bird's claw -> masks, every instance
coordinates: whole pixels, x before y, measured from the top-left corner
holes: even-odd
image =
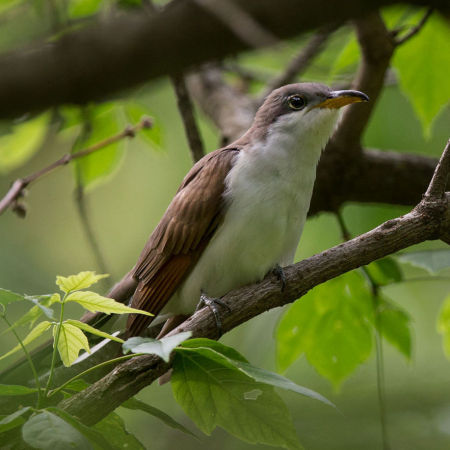
[[[285,289],[286,285],[286,278],[285,273],[282,267],[278,264],[277,264],[272,271],[273,273],[281,283],[281,291],[282,293]]]
[[[229,312],[231,312],[231,308],[224,302],[219,298],[211,298],[207,296],[202,292],[200,298],[200,300],[197,306],[196,311],[200,310],[203,306],[207,306],[210,309],[214,316],[219,336],[220,338],[223,333],[222,322],[220,318],[218,305],[224,308]]]

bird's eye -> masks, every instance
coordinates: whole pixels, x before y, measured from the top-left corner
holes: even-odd
[[[288,99],[288,104],[291,109],[296,110],[300,110],[306,105],[306,101],[305,98],[299,95],[291,95]]]

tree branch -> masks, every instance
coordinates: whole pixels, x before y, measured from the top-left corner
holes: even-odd
[[[84,157],[88,155],[104,148],[109,145],[128,137],[130,138],[135,136],[135,133],[144,128],[151,128],[152,124],[151,118],[143,117],[137,125],[127,127],[121,132],[111,137],[105,139],[87,148],[74,153],[64,155],[59,159],[48,166],[21,179],[16,180],[6,194],[0,201],[0,214],[1,214],[24,194],[24,190],[31,184],[60,167],[66,165],[73,160]]]
[[[189,86],[193,95],[206,115],[212,120],[221,133],[221,145],[226,145],[241,136],[250,126],[253,120],[257,107],[256,103],[249,97],[238,91],[225,82],[221,70],[216,66],[209,65],[199,72],[194,74],[189,77]]]
[[[437,163],[437,159],[420,155],[370,149],[366,149],[357,155],[355,150],[349,150],[349,154],[354,151],[355,157],[336,159],[336,154],[342,155],[337,148],[335,155],[330,151],[323,154],[317,170],[317,174],[309,215],[313,215],[321,211],[335,211],[346,202],[378,203],[413,206],[419,202],[429,183]]]
[[[278,280],[272,275],[265,278],[261,283],[245,287],[226,294],[222,299],[233,310],[222,318],[224,333],[230,330],[267,310],[287,304],[302,296],[315,286],[356,268],[425,240],[438,238],[443,221],[448,225],[449,198],[444,198],[438,203],[429,203],[425,199],[409,213],[401,217],[388,221],[369,232],[284,269],[287,281],[286,289],[281,294]],[[164,362],[154,355],[136,357],[118,366],[107,375],[83,391],[62,402],[59,406],[89,425],[96,423],[126,400],[154,381],[170,368],[170,364]],[[214,318],[208,308],[203,308],[169,334],[174,334],[184,331],[191,331],[194,337],[217,338],[217,332]]]
[[[326,150],[336,154],[336,147],[345,151],[347,156],[349,151],[353,150],[352,156],[359,151],[360,139],[383,88],[385,77],[395,46],[392,36],[386,28],[379,12],[373,12],[355,22],[356,33],[361,50],[361,59],[357,74],[352,84],[353,89],[361,90],[369,96],[370,101],[355,108],[350,105],[344,112],[340,124]],[[343,158],[340,153],[336,158]]]
[[[178,107],[183,123],[185,132],[189,145],[192,159],[194,163],[201,159],[205,154],[205,150],[198,126],[194,114],[194,110],[187,86],[183,75],[175,75],[171,77],[173,86],[176,94]]]
[[[450,171],[450,138],[447,142],[446,146],[437,166],[425,195],[426,198],[427,196],[430,200],[439,199],[443,197],[446,189],[448,176]]]
[[[58,104],[69,103],[81,104],[104,97],[120,90],[132,87],[165,74],[181,72],[190,67],[215,59],[219,59],[245,50],[250,47],[239,38],[219,19],[194,2],[175,1],[158,14],[129,13],[120,15],[108,21],[100,21],[64,35],[60,39],[0,56],[0,118],[14,117],[32,111],[42,110]],[[262,28],[283,39],[338,21],[359,17],[379,7],[395,3],[397,0],[294,0],[234,0],[235,5],[254,19]],[[409,0],[410,4],[425,4],[449,13],[450,7],[447,0]],[[226,0],[213,0],[218,4]]]
[[[280,292],[279,281],[273,274],[269,275],[260,283],[244,287],[230,292],[223,297],[222,301],[231,309],[222,319],[222,330],[226,332],[268,310],[292,302],[306,294],[312,288],[331,279],[415,244],[428,240],[437,239],[447,240],[450,235],[450,194],[442,195],[445,184],[445,180],[450,168],[450,139],[445,148],[425,195],[420,203],[408,214],[388,221],[366,233],[297,263],[284,268],[286,279],[286,288]],[[59,406],[89,425],[95,424],[123,402],[151,383],[170,368],[170,362],[166,363],[155,355],[136,357],[118,366],[104,377],[83,391],[61,402]],[[217,329],[214,316],[208,308],[202,308],[168,335],[191,330],[193,337],[217,338]]]

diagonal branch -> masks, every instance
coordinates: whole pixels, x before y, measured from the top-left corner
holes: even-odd
[[[438,205],[424,201],[408,214],[389,221],[362,235],[284,269],[287,281],[286,289],[281,294],[278,280],[272,274],[258,284],[245,287],[231,292],[224,296],[222,300],[232,308],[231,312],[223,317],[223,331],[228,331],[256,316],[268,310],[294,301],[305,294],[315,286],[356,268],[425,240],[438,238],[441,225],[449,208],[449,201],[446,197]],[[59,406],[89,425],[96,423],[126,400],[154,381],[170,368],[170,363],[166,363],[157,357],[151,355],[137,357],[118,366],[107,375],[85,390],[62,402]],[[208,308],[203,308],[170,333],[174,334],[184,331],[192,331],[194,337],[217,338],[215,320]]]
[[[81,158],[104,148],[109,145],[121,140],[127,137],[131,138],[135,136],[136,132],[144,128],[152,128],[152,123],[151,119],[147,117],[143,117],[137,125],[127,127],[121,132],[115,135],[105,139],[87,148],[71,154],[66,154],[59,159],[48,166],[21,179],[16,180],[6,194],[0,201],[0,214],[1,214],[24,194],[24,190],[30,185],[56,169],[67,164],[76,159]]]
[[[279,281],[275,275],[269,275],[260,283],[244,287],[230,292],[221,299],[228,307],[230,312],[222,317],[222,330],[226,332],[268,310],[292,302],[306,294],[312,288],[331,279],[415,244],[429,240],[448,237],[450,226],[450,195],[437,198],[426,197],[408,214],[388,221],[364,234],[283,269],[287,280],[285,288],[280,292]],[[61,402],[59,406],[89,425],[95,424],[125,401],[150,384],[169,369],[171,365],[154,355],[136,357],[115,367],[110,373],[83,391]],[[193,337],[217,338],[217,328],[215,319],[209,308],[204,307],[167,335],[171,335],[191,330]],[[447,145],[427,191],[431,192],[440,185],[441,174],[447,174],[450,163],[450,144]]]

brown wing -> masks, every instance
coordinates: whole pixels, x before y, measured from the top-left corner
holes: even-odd
[[[145,310],[157,315],[165,305],[196,262],[220,222],[223,211],[223,193],[225,186],[225,179],[239,150],[235,148],[227,148],[217,150],[209,154],[196,163],[186,176],[160,222],[151,235],[134,269],[133,275],[139,282],[132,300],[132,307]],[[129,336],[140,334],[151,321],[151,317],[140,315],[129,315],[127,330]]]

